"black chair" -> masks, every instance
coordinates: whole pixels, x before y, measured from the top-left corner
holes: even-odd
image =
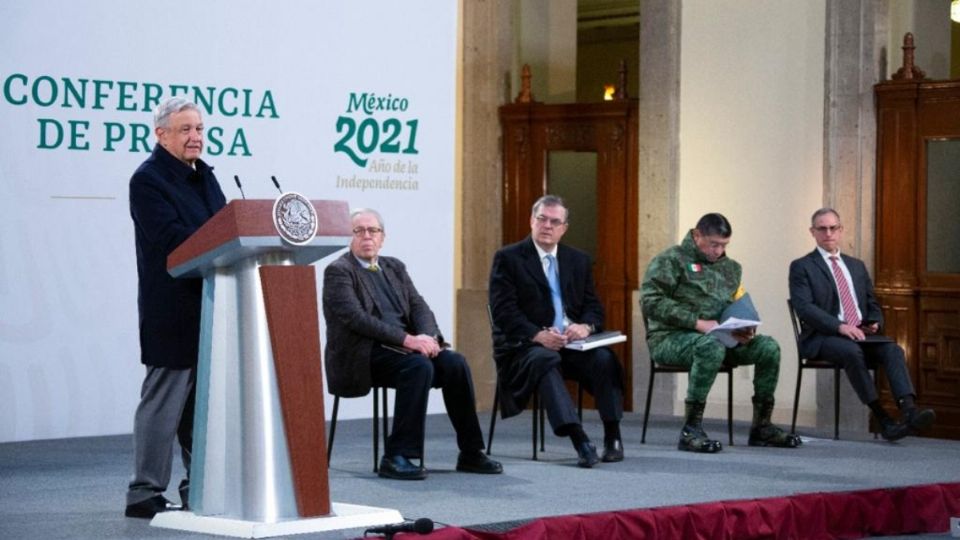
[[[648,423],[652,399],[652,393],[654,385],[654,378],[657,373],[689,373],[690,369],[686,367],[663,364],[658,364],[650,357],[650,373],[643,424],[641,443],[645,445],[645,439]],[[728,401],[727,405],[728,419],[728,431],[729,445],[734,446],[733,433],[733,372],[735,366],[724,363],[721,367],[718,373],[723,373],[727,375],[727,385]],[[647,327],[647,319],[645,314],[643,318],[645,330]]]
[[[791,426],[791,433],[795,433],[796,422],[798,411],[799,396],[801,385],[803,369],[828,369],[834,371],[834,440],[839,440],[840,389],[840,365],[835,363],[824,360],[807,358],[801,353],[800,338],[802,323],[790,299],[786,300],[796,344],[798,361],[797,380]],[[876,368],[868,366],[872,372],[875,386],[876,384]]]
[[[382,396],[382,431],[385,445],[388,434],[388,420],[387,387],[372,387],[373,397],[373,471],[378,473],[379,459],[379,444],[380,438],[379,406],[380,396]],[[335,395],[331,420],[329,425],[330,433],[329,431],[327,450],[328,468],[331,460],[336,428],[340,397]]]
[[[545,411],[539,397],[539,393],[535,390],[532,396],[532,459],[537,461],[538,457],[537,439],[539,434],[539,450],[544,452],[545,428]],[[499,382],[497,378],[489,428],[486,454],[490,456],[499,406]],[[578,380],[577,384],[578,404],[578,415],[582,423],[583,397],[583,389]],[[488,320],[492,331],[495,330],[491,307],[487,305]]]

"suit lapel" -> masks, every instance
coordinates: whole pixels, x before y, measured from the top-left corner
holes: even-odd
[[[817,249],[815,249],[809,256],[812,260],[814,266],[818,268],[823,274],[825,279],[827,279],[831,286],[834,286],[834,280],[832,272]]]
[[[527,271],[538,285],[541,289],[545,289],[549,294],[549,284],[547,281],[542,262],[531,238],[530,240],[524,247],[524,265]]]
[[[406,295],[401,294],[402,288],[402,284],[397,271],[393,267],[391,263],[386,259],[381,257],[378,262],[383,272],[383,275],[387,283],[393,291],[394,295],[399,303],[402,315],[407,316],[409,312],[409,304],[408,306]]]
[[[383,309],[378,300],[378,296],[375,292],[376,285],[373,281],[375,277],[372,272],[365,269],[349,251],[345,256],[349,258],[352,270],[355,274],[361,286],[365,299],[377,308],[378,313],[382,313]]]

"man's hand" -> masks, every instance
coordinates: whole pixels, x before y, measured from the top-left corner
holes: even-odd
[[[569,325],[568,325],[563,334],[567,339],[569,341],[580,340],[584,339],[590,335],[590,325],[574,323]]]
[[[857,327],[843,323],[838,328],[839,334],[847,337],[852,340],[857,341],[863,341],[865,337],[864,331]]]
[[[568,341],[567,335],[562,334],[554,328],[550,328],[539,331],[533,338],[533,341],[542,345],[551,350],[558,351],[566,345]]]
[[[745,345],[751,341],[756,335],[756,327],[748,327],[732,331],[731,336],[741,345]]]
[[[429,358],[433,358],[437,356],[441,350],[440,345],[433,336],[422,334],[415,336],[407,334],[403,342],[404,347],[420,353]]]
[[[863,325],[859,328],[867,335],[871,335],[876,334],[879,330],[879,322],[874,322],[867,325]]]
[[[695,327],[696,331],[705,334],[713,328],[719,324],[716,320],[700,320],[698,319]]]

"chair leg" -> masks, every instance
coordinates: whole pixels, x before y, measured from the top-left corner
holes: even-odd
[[[641,444],[645,444],[645,439],[649,417],[652,398],[652,392],[654,384],[655,367],[651,365],[651,369],[649,379],[648,389],[645,408],[642,432]]]
[[[835,408],[835,419],[834,440],[839,440],[839,422],[840,400],[840,371],[839,366],[834,368],[834,376]]]
[[[877,384],[877,371],[875,368],[873,371],[873,382],[875,388]],[[875,431],[874,431],[873,435],[874,439],[878,439],[879,433],[879,429]],[[871,411],[869,418],[868,416],[868,429],[869,431],[869,426],[870,418],[873,418],[873,415]]]
[[[729,445],[734,446],[733,431],[733,370],[731,369],[728,373],[728,431]]]
[[[545,417],[545,407],[541,401],[539,408],[539,430],[540,450],[542,453],[545,449]]]
[[[578,413],[579,419],[582,424],[583,420],[583,388],[582,384],[578,381],[577,387],[578,399]]]
[[[376,388],[373,388],[373,421],[372,425],[373,437],[373,470],[376,474],[378,471],[379,439],[379,410],[378,401],[379,395]]]
[[[499,388],[497,385],[495,392],[491,415],[486,453],[487,455],[491,455],[492,444],[495,428],[499,402]]]
[[[796,433],[796,423],[798,412],[799,395],[800,395],[802,375],[803,371],[802,367],[799,367],[799,362],[798,364],[797,381],[796,386],[794,403],[793,408],[791,428],[791,433],[794,434]]]
[[[335,396],[330,425],[330,431],[328,439],[327,451],[328,467],[329,469],[336,428],[339,403],[339,396]]]
[[[533,447],[532,458],[535,462],[537,459],[537,446],[538,424],[538,411],[540,407],[540,401],[538,392],[534,391],[533,396],[532,425],[532,445]]]

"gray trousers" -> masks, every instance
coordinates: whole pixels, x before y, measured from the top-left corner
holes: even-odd
[[[128,505],[140,502],[162,493],[166,490],[171,477],[173,445],[174,438],[178,439],[182,452],[182,460],[188,476],[181,485],[188,485],[191,456],[196,374],[196,368],[179,369],[146,366],[146,375],[141,388],[141,400],[135,414],[134,425],[134,442],[135,472],[129,484],[126,500]]]
[[[862,402],[868,404],[878,399],[878,394],[868,370],[867,365],[882,368],[888,381],[892,394],[896,400],[915,393],[907,368],[903,349],[894,343],[869,343],[859,344],[845,337],[828,336],[824,340],[820,349],[819,358],[839,365],[845,370],[852,386]]]

